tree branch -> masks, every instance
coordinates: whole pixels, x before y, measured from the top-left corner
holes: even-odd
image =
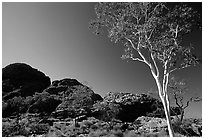
[[[180,107],[178,108],[182,108],[180,104],[178,102],[177,95],[178,94],[174,93],[173,92],[176,103],[176,105]]]
[[[153,11],[154,13],[159,5],[160,7],[160,4],[157,4],[154,9],[149,15],[153,14]]]
[[[156,76],[159,77],[159,71],[158,66],[153,56],[152,51],[150,55],[151,55],[151,58],[154,64],[154,66],[156,69]]]
[[[178,34],[178,26],[177,24],[175,34],[175,38],[177,38]]]
[[[188,67],[190,66],[182,66],[184,67],[175,68],[169,71],[169,73],[171,73],[177,70],[183,69]]]
[[[178,98],[180,99],[181,107],[183,107],[184,106],[183,101],[183,97],[181,96]]]
[[[169,79],[169,73],[167,71],[166,76],[165,89],[166,95],[167,93],[167,91]]]
[[[146,36],[147,40],[149,45],[150,45],[149,52],[150,50],[150,55],[153,62],[154,66],[156,70],[156,76],[159,77],[159,71],[158,66],[154,58],[152,51],[151,51],[153,46],[152,45],[150,42],[148,36],[147,38],[147,34]]]
[[[149,40],[150,39],[155,28],[155,26],[151,31],[149,36],[148,39]]]
[[[126,37],[125,38],[126,40],[130,42],[133,49],[136,50],[141,57],[143,59],[138,58],[134,58],[131,56],[130,58],[135,61],[136,61],[136,60],[144,63],[148,65],[150,68],[151,70],[151,65],[150,64],[143,55],[140,51],[139,48],[135,48],[135,47],[132,41]],[[139,43],[138,44],[139,46]]]
[[[192,101],[190,100],[189,99],[186,103],[186,105],[187,106],[183,107],[183,110],[187,108],[188,107],[190,102]]]
[[[124,37],[126,40],[130,42],[133,49],[137,50],[137,48],[135,48],[135,47],[131,40],[126,37]]]
[[[167,87],[168,81],[167,83],[168,79],[168,75],[169,75],[167,72],[167,62],[168,62],[167,60],[164,64],[164,70],[163,81],[163,85],[162,83],[163,87],[164,96],[165,98],[167,94],[166,89],[167,91]]]
[[[129,58],[132,59],[134,61],[138,61],[142,62],[146,64],[147,63],[143,62],[145,61],[139,58],[135,58],[131,57]]]
[[[136,49],[135,47],[131,40],[126,37],[124,38],[126,39],[130,42],[133,49],[135,49],[142,58],[144,63],[146,63],[150,68],[150,64],[143,55],[138,47]],[[138,42],[138,46],[140,43],[141,42]]]

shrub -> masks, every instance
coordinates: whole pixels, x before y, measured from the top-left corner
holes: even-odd
[[[186,122],[181,123],[180,121],[177,121],[172,124],[175,134],[176,132],[178,135],[191,136],[197,136],[193,130],[191,128],[191,124],[193,124],[188,122],[184,123]]]
[[[49,93],[44,92],[42,93],[36,93],[33,98],[33,99],[35,103],[32,104],[29,108],[28,112],[33,113],[40,113],[49,114],[55,110],[57,106],[61,103],[61,100],[55,99],[55,96],[54,95],[50,95]],[[50,105],[51,104],[53,105]]]
[[[124,137],[138,137],[139,135],[134,132],[136,131],[131,130],[130,131],[126,131],[124,134]]]
[[[49,124],[36,124],[34,123],[29,126],[30,128],[30,132],[33,134],[44,134],[48,132],[50,127]]]
[[[101,137],[108,136],[108,131],[105,129],[99,129],[95,131],[91,131],[88,136],[91,137]]]
[[[116,118],[117,120],[118,116],[118,115],[120,111],[120,106],[118,104],[110,103],[104,101],[102,102],[97,102],[97,103],[93,105],[93,113],[94,117],[96,117],[98,119],[105,121],[111,121],[111,119]]]
[[[2,108],[3,117],[6,117],[12,115],[17,115],[21,113],[25,113],[27,111],[28,107],[28,106],[24,101],[25,99],[24,98],[19,96],[20,97],[15,97],[6,101],[7,102],[3,102],[3,110]]]
[[[94,122],[92,122],[88,120],[84,120],[81,124],[87,126],[85,127],[89,127],[94,124],[92,123]]]
[[[123,132],[120,130],[113,130],[111,131],[113,136],[116,137],[123,137]]]
[[[9,137],[21,135],[24,136],[29,136],[29,132],[25,127],[24,123],[19,123],[19,121],[17,120],[15,120],[9,123],[10,122],[3,122],[2,125],[2,136],[5,137]]]

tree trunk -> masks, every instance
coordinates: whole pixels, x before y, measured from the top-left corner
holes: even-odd
[[[171,121],[170,112],[169,100],[168,100],[166,96],[165,98],[162,88],[163,88],[159,80],[159,78],[153,75],[156,82],[160,98],[162,102],[164,109],[167,122],[169,135],[170,137],[174,137],[174,134],[172,125]]]
[[[169,135],[170,137],[174,137],[173,127],[171,121],[170,112],[168,106],[169,108],[168,102],[166,101],[169,101],[164,98],[162,98],[163,101],[162,102],[164,109],[167,122]]]
[[[181,124],[182,123],[184,115],[184,110],[182,110],[180,120]]]

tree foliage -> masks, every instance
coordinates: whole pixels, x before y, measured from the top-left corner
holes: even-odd
[[[138,60],[144,62],[151,63],[151,56],[156,59],[163,64],[166,62],[169,64],[168,71],[172,72],[177,69],[185,68],[191,65],[194,65],[200,61],[196,56],[191,53],[192,51],[191,47],[182,47],[182,41],[183,35],[189,33],[193,26],[200,24],[199,20],[196,19],[200,16],[190,7],[182,3],[175,5],[170,5],[170,6],[166,3],[159,3],[149,2],[151,3],[143,2],[136,3],[126,2],[117,3],[98,3],[95,7],[97,18],[91,21],[91,26],[96,34],[100,34],[105,26],[107,30],[109,39],[115,43],[120,42],[124,44],[125,49],[122,58],[126,59],[129,58],[133,60]],[[137,51],[139,55],[143,58],[141,54],[144,51],[148,51],[146,61],[137,57],[133,57],[136,55],[134,51]]]

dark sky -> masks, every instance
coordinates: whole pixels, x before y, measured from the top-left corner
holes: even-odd
[[[88,24],[90,20],[95,18],[94,5],[95,3],[27,3],[7,3],[3,2],[2,24],[2,66],[4,67],[9,64],[17,62],[24,62],[41,71],[50,77],[52,81],[57,79],[70,78],[74,78],[81,82],[88,82],[88,85],[92,87],[95,93],[98,93],[103,96],[110,91],[115,91],[137,93],[146,93],[151,89],[156,90],[156,86],[149,69],[145,64],[137,62],[130,62],[120,59],[123,52],[122,44],[112,44],[105,34],[101,36],[94,35],[91,30],[88,29]],[[181,79],[185,79],[188,81],[189,91],[186,96],[198,94],[197,95],[201,96],[202,90],[202,65],[185,69],[175,73],[175,75]],[[199,55],[201,55],[202,49],[202,32],[197,30],[184,38],[184,42],[187,44],[191,42],[196,46],[196,51],[200,52]],[[201,117],[201,103],[193,104],[187,111],[187,117]],[[194,4],[193,6],[199,9]]]

